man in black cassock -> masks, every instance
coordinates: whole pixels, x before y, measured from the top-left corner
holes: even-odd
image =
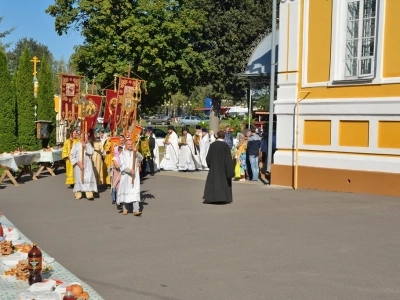
[[[225,204],[233,202],[232,195],[232,179],[234,176],[234,169],[233,167],[230,148],[224,140],[225,136],[225,132],[221,130],[217,132],[217,140],[213,143],[210,146],[206,159],[207,164],[210,170],[209,171],[206,182],[203,199],[205,204]]]

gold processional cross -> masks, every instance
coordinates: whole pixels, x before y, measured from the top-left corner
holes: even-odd
[[[41,62],[40,61],[35,55],[32,60],[29,61],[33,62],[34,66],[34,69],[33,76],[36,76],[37,74],[37,63]]]

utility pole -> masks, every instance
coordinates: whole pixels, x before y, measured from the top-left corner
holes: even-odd
[[[277,0],[273,0],[272,17],[272,30],[271,37],[272,35],[271,60],[270,85],[269,114],[269,129],[268,138],[267,173],[269,180],[269,184],[271,184],[271,174],[272,154],[273,146],[272,148],[273,136],[273,129],[274,111],[275,89],[275,74],[276,62],[275,64],[276,58],[276,34],[277,4]]]

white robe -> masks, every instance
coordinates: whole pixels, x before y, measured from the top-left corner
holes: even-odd
[[[194,159],[195,169],[201,169],[200,152],[200,148],[195,148],[197,149],[194,152],[193,150],[193,155]],[[196,130],[195,136],[196,135],[200,136],[200,142],[201,140],[201,132],[197,132]],[[200,147],[200,143],[199,146]]]
[[[167,170],[177,171],[178,169],[178,153],[179,149],[178,142],[178,137],[175,132],[172,132],[169,137],[169,139],[168,144],[165,144],[165,151],[164,156],[160,164],[160,169]]]
[[[138,152],[136,152],[135,177],[132,185],[132,174],[130,174],[133,164],[133,151],[125,150],[119,155],[120,163],[121,176],[117,195],[117,204],[126,203],[140,202],[140,182],[139,163],[143,160],[143,156]]]
[[[192,135],[189,133],[186,134],[186,139],[187,145],[181,145],[179,151],[178,164],[178,168],[180,171],[185,170],[193,171],[196,169],[194,157],[194,144]]]
[[[215,142],[216,138],[215,140],[215,137],[213,133],[208,135],[211,137],[209,138],[210,144],[214,142]]]
[[[205,135],[204,135],[200,141],[200,158],[201,166],[203,170],[209,170],[208,166],[207,165],[206,159],[210,145],[210,142],[208,133]]]
[[[157,142],[155,142],[155,147],[153,151],[154,159],[153,158],[154,166],[154,172],[158,172],[160,168],[159,155],[159,148],[157,144]],[[146,172],[150,172],[150,167],[147,163],[146,170]],[[152,134],[152,136],[156,141],[156,138],[154,134]]]
[[[86,148],[84,152],[85,153],[84,158],[84,181],[82,184],[81,177],[81,170],[76,163],[82,160],[82,142],[78,142],[73,145],[70,153],[69,158],[74,169],[75,183],[73,191],[76,192],[98,192],[97,187],[96,180],[93,168],[93,163],[91,157],[94,153],[94,149],[90,143],[86,143]]]

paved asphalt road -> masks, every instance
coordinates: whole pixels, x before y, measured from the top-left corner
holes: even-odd
[[[150,300],[193,300],[318,299],[353,299],[357,300],[400,299],[400,198],[395,198],[304,190],[293,191],[289,189],[269,187],[250,183],[234,183],[234,203],[226,206],[202,205],[202,197],[205,173],[180,173],[164,172],[145,180],[142,185],[142,196],[146,203],[143,216],[139,218],[132,215],[122,216],[111,204],[109,190],[102,192],[96,201],[74,200],[72,191],[64,185],[64,173],[54,177],[44,177],[36,181],[28,181],[18,187],[7,185],[0,186],[0,209],[20,230],[68,269],[91,286],[106,299],[127,300],[137,299]]]

